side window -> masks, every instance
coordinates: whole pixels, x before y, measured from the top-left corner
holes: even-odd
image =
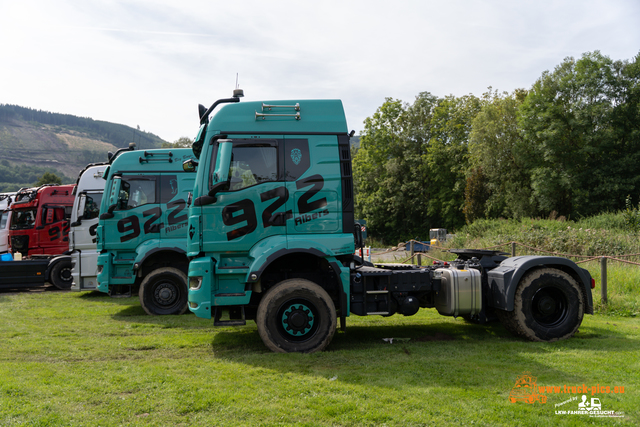
[[[53,224],[53,223],[61,221],[65,219],[65,211],[64,207],[51,207],[49,208],[44,208],[45,225]]]
[[[175,198],[179,194],[179,190],[178,181],[177,175],[162,175],[161,178],[160,199],[160,203],[165,204],[169,202]]]
[[[277,181],[278,173],[277,148],[272,146],[243,146],[233,146],[231,162],[229,173],[230,179],[230,190],[235,191],[264,182]]]
[[[123,176],[118,202],[117,210],[128,210],[143,205],[156,203],[156,176],[143,176],[127,177]]]
[[[86,220],[97,218],[99,214],[99,210],[102,198],[102,193],[91,193],[86,195],[86,199],[83,217]]]
[[[9,211],[4,211],[0,217],[0,230],[2,230],[6,229],[7,225],[8,215],[9,217]]]

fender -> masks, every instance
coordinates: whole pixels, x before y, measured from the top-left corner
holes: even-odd
[[[282,257],[292,253],[307,253],[317,257],[326,259],[337,278],[338,282],[337,284],[340,291],[340,297],[338,302],[341,315],[341,323],[344,324],[344,317],[348,316],[350,308],[345,287],[349,285],[350,272],[348,267],[343,268],[341,263],[333,256],[326,256],[334,251],[322,245],[319,246],[317,241],[315,247],[301,247],[287,248],[287,242],[279,236],[274,236],[277,243],[269,248],[271,250],[265,250],[265,240],[258,245],[254,246],[250,252],[250,255],[254,260],[245,279],[245,283],[254,283],[260,280],[261,275],[270,264]]]
[[[148,258],[159,252],[173,252],[184,255],[186,260],[186,248],[179,246],[161,246],[164,242],[160,240],[152,239],[153,240],[148,240],[139,245],[136,249],[136,257],[133,264],[133,271],[136,272],[144,263]]]
[[[341,271],[339,264],[332,255],[334,251],[327,247],[316,242],[314,243],[314,247],[310,247],[309,245],[292,247],[292,243],[302,243],[301,241],[297,242],[288,241],[279,236],[273,236],[263,240],[258,244],[253,246],[249,254],[253,261],[250,266],[249,271],[245,280],[248,283],[254,283],[258,281],[266,268],[272,263],[283,256],[294,253],[307,253],[317,257],[327,259],[332,268],[340,281],[339,285],[342,286]]]
[[[555,268],[565,272],[574,278],[583,291],[586,297],[585,306],[585,313],[593,315],[593,303],[591,289],[591,277],[589,272],[568,259],[550,256],[520,256],[508,258],[501,262],[499,267],[488,271],[488,306],[508,311],[513,311],[516,289],[522,278],[528,271],[539,268]]]

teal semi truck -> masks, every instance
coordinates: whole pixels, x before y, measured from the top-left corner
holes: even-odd
[[[187,254],[189,258],[189,309],[199,317],[213,319],[215,325],[242,325],[249,319],[255,320],[261,338],[267,347],[276,352],[312,352],[321,350],[331,341],[340,318],[340,327],[344,330],[348,315],[413,315],[421,308],[436,308],[441,315],[464,317],[479,323],[497,315],[514,334],[538,341],[551,341],[571,337],[581,324],[584,313],[593,313],[591,290],[595,283],[588,272],[567,259],[556,257],[507,257],[496,251],[462,249],[451,251],[459,256],[456,261],[424,267],[412,265],[374,265],[354,255],[354,249],[362,246],[361,226],[354,219],[354,201],[349,138],[342,102],[338,100],[308,100],[257,102],[239,102],[241,93],[233,97],[217,101],[209,108],[199,107],[201,126],[192,148],[199,161],[188,160],[182,167],[188,171],[197,170],[189,212]],[[218,105],[217,114],[209,117]]]
[[[142,307],[150,315],[181,314],[187,312],[187,272],[188,261],[186,253],[187,235],[187,197],[193,188],[195,173],[183,171],[182,163],[193,159],[193,151],[189,149],[155,149],[145,151],[139,150],[116,153],[104,173],[105,183],[96,235],[98,255],[97,264],[97,289],[113,296],[129,296],[138,291]]]

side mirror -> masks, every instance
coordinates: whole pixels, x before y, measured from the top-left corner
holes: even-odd
[[[225,191],[229,189],[230,184],[228,180],[223,182],[219,182],[213,185],[209,191],[207,195],[204,195],[196,198],[193,202],[194,206],[199,206],[208,205],[216,202],[216,194],[221,191]]]
[[[195,172],[199,162],[192,159],[190,159],[185,161],[182,163],[183,171],[188,172]]]
[[[107,211],[108,213],[112,213],[116,208],[118,204],[119,200],[119,196],[120,192],[122,179],[118,176],[113,178],[109,200],[109,205]]]
[[[84,211],[86,204],[86,194],[80,194],[78,197],[78,205],[77,209],[75,213],[76,221],[72,222],[70,226],[74,227],[80,225],[83,218]]]
[[[207,194],[211,197],[215,197],[216,194],[221,191],[227,191],[229,188],[230,184],[227,180],[223,182],[219,182],[213,185]]]
[[[229,172],[232,154],[233,145],[232,141],[226,140],[220,140],[218,147],[218,154],[216,159],[216,163],[215,167],[214,176],[216,183],[224,182],[228,181],[229,177]]]

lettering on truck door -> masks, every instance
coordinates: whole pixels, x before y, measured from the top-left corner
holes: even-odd
[[[203,206],[202,220],[204,245],[208,247],[215,247],[217,252],[232,251],[237,252],[248,251],[256,242],[269,236],[286,234],[285,219],[291,215],[285,211],[285,204],[290,195],[283,183],[283,174],[280,157],[280,141],[273,139],[238,139],[233,142],[232,155],[229,172],[230,182],[228,191],[219,192],[215,203]],[[213,155],[215,160],[215,149]]]
[[[136,240],[141,241],[146,240],[149,234],[159,234],[163,226],[161,219],[162,210],[159,204],[158,175],[123,175],[116,207],[113,212],[114,216],[109,222],[112,228],[115,223],[115,229],[104,230],[105,245],[112,250],[133,250],[137,245]]]

